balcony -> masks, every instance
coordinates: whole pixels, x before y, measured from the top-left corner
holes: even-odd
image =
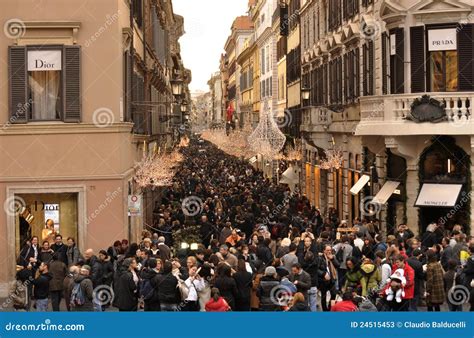
[[[447,92],[440,93],[436,92],[430,93],[416,93],[395,95],[373,96],[360,98],[361,120],[356,130],[356,135],[437,135],[441,134],[448,135],[468,135],[473,134],[474,120],[472,117],[472,103],[474,99],[474,92],[455,92],[451,93]],[[438,101],[443,104],[444,116],[442,120],[438,122],[416,122],[410,119],[412,103],[417,99],[421,98],[425,94]]]

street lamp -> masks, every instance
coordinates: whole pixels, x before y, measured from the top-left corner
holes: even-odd
[[[306,85],[304,85],[301,89],[302,99],[306,101],[310,99],[311,88]]]
[[[182,93],[183,85],[183,81],[180,79],[174,79],[170,81],[171,83],[172,88],[172,92],[174,96],[180,96]]]
[[[183,100],[181,103],[181,112],[184,113],[187,111],[187,101]]]

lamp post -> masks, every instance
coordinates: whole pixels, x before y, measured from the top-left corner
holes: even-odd
[[[301,93],[303,101],[307,101],[310,100],[311,88],[306,85],[303,85],[303,87],[301,87]]]
[[[172,92],[174,96],[180,96],[182,95],[183,85],[183,80],[177,78],[170,81],[172,89]]]

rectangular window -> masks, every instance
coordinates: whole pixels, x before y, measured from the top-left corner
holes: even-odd
[[[453,91],[457,91],[458,87],[458,55],[457,51],[435,51],[430,53],[430,91],[436,92]]]
[[[48,121],[61,119],[61,104],[60,95],[62,63],[62,54],[61,50],[29,50],[27,54],[28,62],[28,90],[31,103],[29,107],[29,120],[39,120]]]
[[[265,72],[265,48],[262,48],[261,51],[261,74],[263,75]]]

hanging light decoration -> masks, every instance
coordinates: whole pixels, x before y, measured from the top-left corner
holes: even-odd
[[[291,162],[296,161],[301,161],[302,159],[302,145],[300,141],[295,141],[293,145],[289,147],[284,156],[284,159]]]
[[[248,141],[252,150],[268,159],[274,159],[284,146],[286,139],[285,135],[280,130],[275,120],[267,99],[267,101],[265,101],[263,110],[260,115],[260,121],[253,133],[249,136]]]
[[[248,142],[248,138],[250,133],[249,127],[246,127],[241,130],[232,131],[227,136],[225,129],[214,129],[205,131],[201,134],[201,138],[207,141],[212,143],[224,152],[232,156],[249,158],[256,154],[251,150]]]
[[[170,153],[154,153],[143,158],[142,161],[135,165],[135,175],[134,179],[140,188],[144,188],[152,186],[156,187],[172,185],[172,180],[175,175],[179,165],[184,159],[183,155],[177,151],[174,151]]]
[[[320,168],[326,170],[330,170],[334,169],[337,170],[341,168],[343,164],[343,151],[339,148],[334,148],[330,150],[325,150],[325,152],[326,158],[320,161]]]

